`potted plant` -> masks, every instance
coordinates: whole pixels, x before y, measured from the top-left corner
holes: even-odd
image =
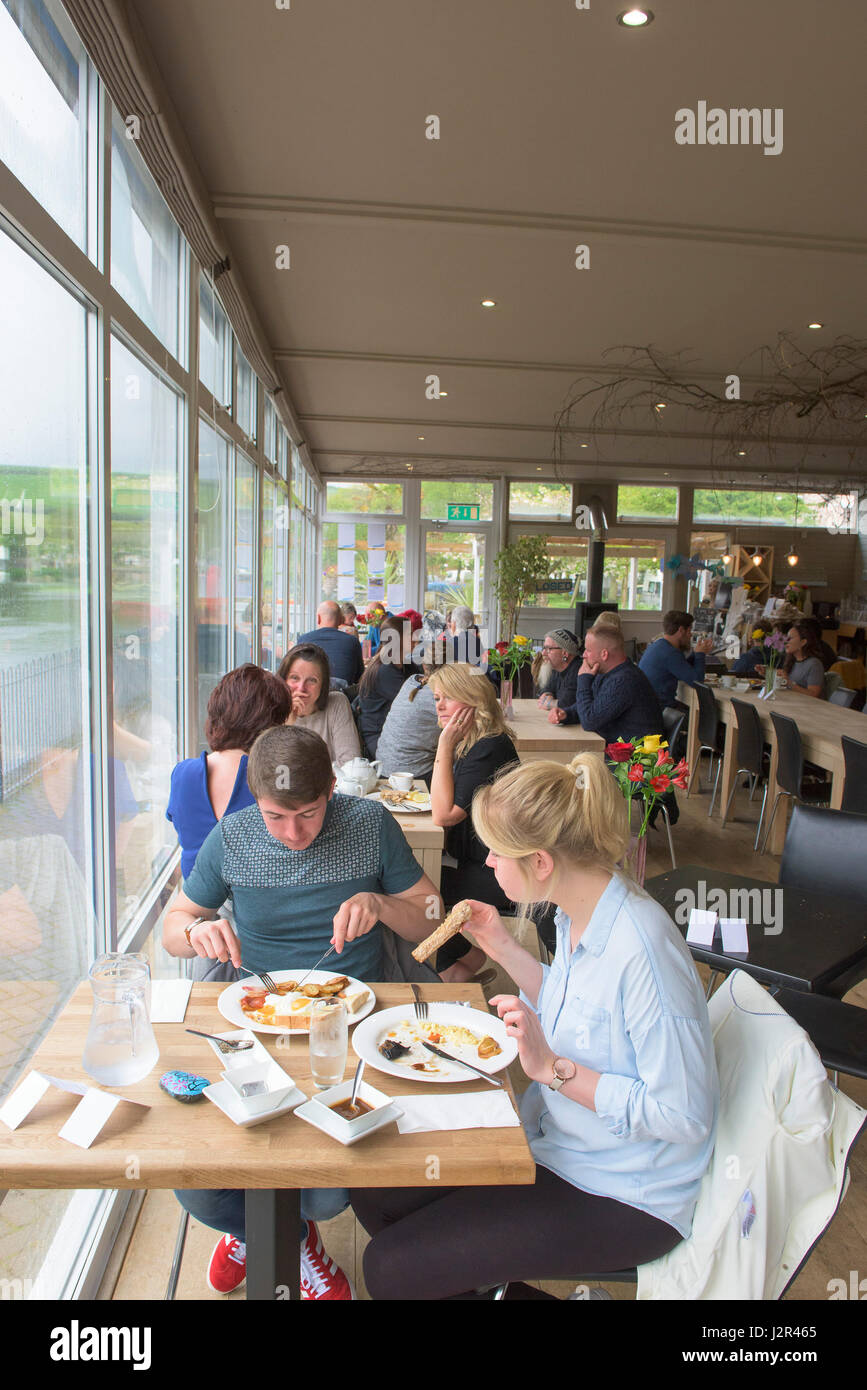
[[[676,765],[670,756],[668,744],[658,734],[630,740],[619,740],[606,746],[606,758],[627,802],[627,818],[631,829],[631,808],[634,797],[639,799],[641,813],[637,835],[632,839],[624,866],[639,883],[643,884],[646,870],[646,834],[653,808],[671,788],[686,789],[689,769],[686,760],[682,758]]]
[[[501,608],[501,621],[505,630],[507,641],[511,642],[517,628],[518,616],[528,596],[536,592],[550,572],[546,538],[541,536],[523,536],[498,552],[495,558],[496,575],[493,586]]]
[[[517,635],[509,642],[502,641],[487,651],[487,662],[500,674],[500,699],[506,718],[513,716],[513,698],[514,686],[522,666],[533,660],[532,646],[529,638]]]

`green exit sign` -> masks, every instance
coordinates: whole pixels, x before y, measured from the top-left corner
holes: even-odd
[[[451,503],[447,505],[447,519],[450,521],[479,521],[480,504],[465,504]]]

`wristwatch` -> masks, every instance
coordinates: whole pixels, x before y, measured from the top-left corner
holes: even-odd
[[[551,1090],[558,1091],[562,1086],[576,1075],[577,1067],[574,1062],[566,1058],[555,1058],[553,1065],[554,1078],[552,1082],[546,1083]]]
[[[192,930],[207,919],[202,917],[198,917],[186,927],[183,929],[188,945],[192,948],[192,943],[190,938]]]

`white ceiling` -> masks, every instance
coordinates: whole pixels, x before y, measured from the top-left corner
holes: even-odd
[[[867,199],[863,187],[867,10],[858,0],[727,0],[654,0],[655,23],[633,32],[615,23],[619,0],[592,0],[585,11],[564,0],[298,0],[284,10],[267,0],[133,0],[320,471],[424,474],[553,476],[554,419],[578,375],[604,380],[605,351],[627,343],[687,354],[698,380],[715,391],[731,372],[741,372],[746,396],[762,370],[756,350],[787,332],[811,350],[844,335],[866,336]],[[805,457],[794,423],[770,451],[751,444],[746,458],[711,456],[706,416],[670,408],[662,421],[649,410],[632,413],[621,428],[570,437],[561,475],[720,481],[736,474],[838,478],[867,470],[867,449],[854,459],[833,427],[822,429]],[[783,108],[783,151],[774,157],[755,146],[681,146],[674,139],[676,109],[707,105]],[[437,372],[448,397],[426,400],[425,377]],[[425,117],[440,117],[441,140],[425,140]],[[590,246],[590,270],[574,269],[578,243]],[[290,246],[291,270],[276,269],[275,247]]]

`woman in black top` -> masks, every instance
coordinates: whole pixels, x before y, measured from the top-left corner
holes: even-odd
[[[380,630],[380,645],[361,678],[358,695],[358,725],[370,758],[375,758],[379,738],[388,712],[397,693],[414,668],[410,662],[411,636],[405,629],[404,621],[393,617],[383,619]]]
[[[433,692],[441,728],[431,783],[432,820],[447,830],[442,873],[441,892],[446,909],[465,898],[484,901],[505,912],[513,907],[498,885],[493,871],[485,863],[489,852],[474,831],[469,814],[473,797],[478,788],[491,782],[502,768],[518,761],[517,751],[490,682],[478,669],[463,663],[445,665],[431,676],[428,683]],[[462,981],[472,978],[484,961],[484,953],[458,935],[437,954],[437,969],[444,979]],[[448,866],[445,856],[450,856],[456,863]]]

